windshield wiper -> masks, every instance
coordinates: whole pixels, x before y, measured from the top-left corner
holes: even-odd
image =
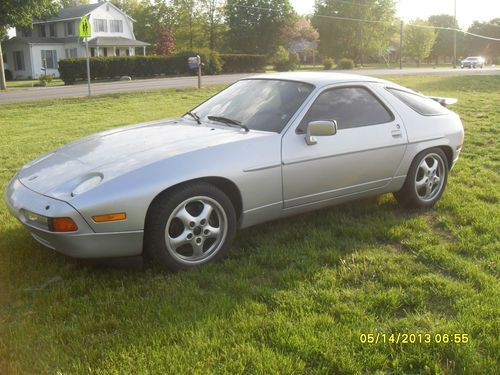
[[[249,128],[245,125],[244,125],[239,121],[232,119],[220,116],[208,116],[207,118],[212,121],[215,121],[230,125],[235,125],[243,129],[247,132],[249,132]]]
[[[188,112],[183,116],[188,115],[195,119],[197,123],[201,125],[201,121],[199,116],[196,113],[192,112]]]

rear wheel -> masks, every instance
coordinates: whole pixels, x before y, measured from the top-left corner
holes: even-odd
[[[395,197],[402,206],[408,207],[419,208],[432,207],[439,199],[445,190],[448,174],[448,165],[446,156],[442,150],[438,148],[433,148],[419,153],[413,161],[410,167],[409,171],[402,189],[394,194]]]
[[[236,213],[230,200],[219,188],[206,183],[201,182],[183,185],[161,196],[154,201],[148,213],[145,232],[145,252],[165,267],[171,270],[189,269],[220,258],[226,254],[236,231]]]

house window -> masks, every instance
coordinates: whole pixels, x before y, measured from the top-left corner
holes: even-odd
[[[105,19],[94,19],[94,30],[97,32],[107,32],[107,20]]]
[[[108,55],[108,50],[105,46],[103,49],[103,54],[106,58]]]
[[[41,53],[42,63],[42,67],[46,67],[48,69],[57,69],[57,55],[56,50],[42,50]]]
[[[55,37],[57,36],[56,29],[56,24],[54,23],[50,23],[49,26],[49,33],[50,37]]]
[[[71,36],[75,35],[75,23],[73,22],[70,22],[66,23],[66,34],[67,36]]]
[[[123,31],[123,21],[121,20],[110,20],[110,31],[113,32],[117,32],[122,33]]]
[[[69,49],[65,49],[65,57],[68,58],[76,58],[77,56],[77,48],[71,48]]]
[[[21,31],[22,36],[25,37],[31,37],[32,35],[32,29],[30,28],[22,28]]]
[[[130,56],[130,50],[128,47],[126,50],[126,56]]]
[[[14,65],[14,69],[17,71],[21,71],[25,70],[24,55],[23,51],[14,51],[13,54]]]
[[[117,48],[115,50],[115,56],[120,56],[120,50],[121,49]]]
[[[95,57],[96,55],[96,49],[94,48],[90,48],[90,55],[91,57]]]
[[[37,25],[38,31],[39,38],[40,37],[45,38],[46,36],[46,29],[44,24],[39,24],[41,25]]]

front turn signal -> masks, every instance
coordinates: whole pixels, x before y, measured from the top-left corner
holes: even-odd
[[[107,222],[125,220],[126,218],[126,213],[121,212],[123,213],[115,213],[107,214],[92,216],[92,219],[97,223]]]
[[[56,232],[70,232],[77,231],[78,227],[76,223],[71,218],[67,217],[62,217],[64,218],[50,218],[49,225],[51,231]]]

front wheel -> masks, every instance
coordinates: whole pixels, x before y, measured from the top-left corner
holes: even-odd
[[[222,257],[226,254],[235,235],[236,229],[236,214],[231,201],[223,191],[212,185],[202,182],[183,185],[158,197],[152,204],[146,220],[144,247],[145,254],[150,256],[162,266],[174,271],[193,268]]]
[[[445,190],[448,174],[448,165],[446,156],[442,150],[438,148],[433,148],[419,153],[412,162],[404,184],[401,190],[393,194],[400,204],[405,207],[422,208],[432,207],[439,199]]]

